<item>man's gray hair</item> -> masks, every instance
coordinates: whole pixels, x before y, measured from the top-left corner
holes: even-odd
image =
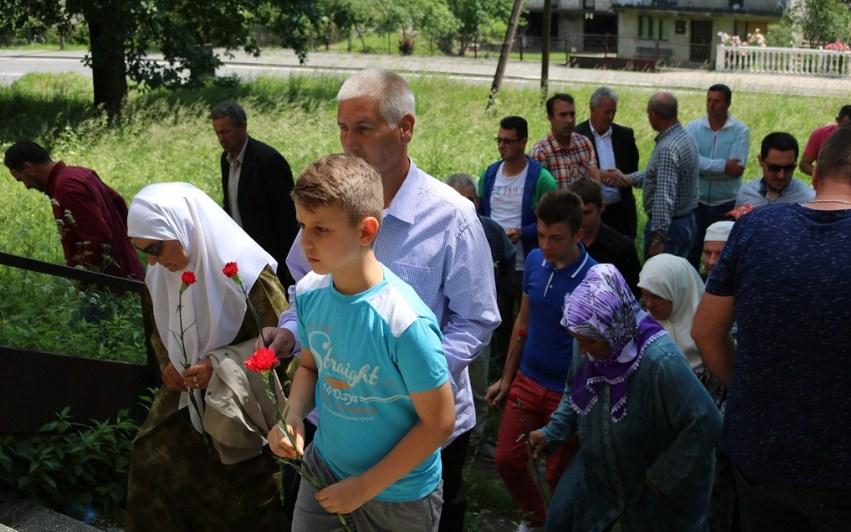
[[[390,126],[396,127],[406,114],[415,115],[415,101],[413,93],[405,79],[393,72],[382,69],[366,69],[351,76],[343,83],[337,95],[338,103],[347,100],[360,97],[366,97],[378,101],[380,114]]]
[[[449,176],[446,180],[446,184],[455,189],[472,188],[475,194],[477,195],[477,186],[472,175],[464,173],[457,173]]]
[[[247,116],[245,110],[240,105],[233,101],[224,101],[214,106],[209,117],[215,119],[229,117],[235,126],[245,126],[247,123]]]
[[[657,114],[663,118],[671,119],[672,118],[677,118],[678,112],[678,106],[676,98],[669,92],[658,92],[652,95],[648,103],[648,110]]]
[[[599,106],[603,98],[610,98],[616,105],[618,102],[618,97],[615,91],[610,88],[605,86],[601,86],[595,90],[592,94],[590,98],[590,107],[595,108]]]

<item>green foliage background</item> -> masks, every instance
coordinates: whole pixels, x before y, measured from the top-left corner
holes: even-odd
[[[220,202],[219,149],[207,115],[212,104],[225,99],[238,99],[248,111],[250,134],[280,149],[296,174],[317,157],[340,150],[335,119],[335,95],[341,79],[332,77],[260,78],[246,84],[224,78],[200,88],[132,93],[122,116],[112,123],[92,113],[89,81],[79,75],[27,74],[11,86],[0,88],[0,139],[4,147],[19,138],[30,138],[49,147],[55,159],[92,168],[130,202],[134,194],[149,182],[191,181]],[[0,344],[137,361],[145,361],[137,296],[127,296],[116,302],[111,296],[82,292],[70,283],[0,266]],[[418,166],[440,179],[457,172],[479,173],[498,156],[493,140],[500,117],[510,114],[524,115],[530,122],[530,144],[545,135],[549,126],[535,89],[505,88],[494,111],[484,112],[488,87],[431,78],[411,78],[417,101],[417,120],[411,153]],[[844,101],[833,98],[734,93],[732,113],[751,127],[751,147],[745,179],[760,177],[756,157],[762,137],[770,131],[790,131],[803,146],[812,128],[830,122]],[[55,263],[64,262],[49,203],[44,194],[25,188],[8,175],[0,180],[0,250]],[[654,134],[647,124],[645,113],[646,100],[655,88],[618,88],[620,100],[617,122],[635,128],[643,166],[652,150]],[[677,90],[681,120],[687,121],[704,115],[704,92]],[[103,306],[105,298],[114,307],[108,320],[91,319],[90,308]],[[581,102],[587,102],[593,86],[553,87],[571,92]],[[587,106],[579,103],[578,120],[587,119]]]

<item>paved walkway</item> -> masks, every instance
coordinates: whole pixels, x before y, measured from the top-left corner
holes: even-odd
[[[703,70],[671,69],[655,73],[569,68],[563,65],[551,64],[550,69],[551,86],[569,86],[575,84],[646,87],[650,90],[703,90],[715,83],[726,83],[735,91],[807,95],[821,95],[851,98],[851,79],[844,79],[786,75],[714,72]],[[480,59],[440,56],[407,56],[351,53],[353,54],[315,51],[308,54],[307,65],[299,65],[297,58],[291,50],[266,50],[257,58],[240,52],[226,61],[221,73],[277,74],[286,75],[308,71],[319,73],[347,72],[376,66],[414,75],[445,75],[470,82],[491,84],[496,65],[496,58]],[[540,63],[528,61],[510,61],[506,69],[505,84],[520,85],[538,86],[540,74]],[[83,52],[28,51],[0,51],[0,59],[26,59],[32,61],[55,59],[77,59],[83,57]]]

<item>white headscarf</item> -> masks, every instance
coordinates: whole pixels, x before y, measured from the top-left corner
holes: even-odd
[[[206,194],[189,183],[163,183],[146,186],[135,197],[128,211],[128,237],[158,240],[178,240],[190,258],[186,270],[195,272],[197,281],[182,294],[184,339],[189,364],[197,363],[213,350],[232,343],[241,327],[247,308],[244,296],[235,282],[221,272],[227,262],[237,262],[240,277],[248,293],[266,265],[275,270],[278,264]],[[155,322],[172,364],[182,375],[184,362],[179,340],[180,318],[177,312],[182,271],[171,272],[158,264],[147,268],[145,281],[152,298]],[[188,403],[187,395],[181,394],[180,408]]]
[[[734,221],[718,221],[708,226],[705,235],[704,242],[711,241],[726,242],[734,224]]]
[[[691,336],[691,329],[695,311],[704,292],[704,284],[694,267],[684,258],[668,254],[661,254],[648,259],[641,270],[638,286],[656,295],[673,303],[671,316],[666,320],[659,320],[660,323],[671,336],[683,352],[694,370],[703,364],[698,350]]]

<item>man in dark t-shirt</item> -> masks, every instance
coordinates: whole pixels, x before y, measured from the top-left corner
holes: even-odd
[[[638,285],[639,275],[641,267],[633,241],[616,230],[603,223],[602,217],[605,207],[603,200],[601,185],[592,179],[583,177],[570,184],[568,188],[583,200],[583,236],[582,240],[589,254],[599,263],[611,263],[618,269],[635,295],[637,300],[641,295]]]
[[[851,177],[851,128],[833,134],[821,150],[813,179],[817,198],[806,203],[768,206],[741,217],[733,228],[721,257],[710,276],[705,294],[695,317],[692,333],[708,369],[730,388],[720,448],[733,461],[745,529],[781,531],[851,531],[851,394],[847,391],[851,376]],[[737,345],[733,348],[726,335],[734,319],[738,325]]]
[[[104,183],[94,171],[84,167],[68,166],[62,161],[53,161],[47,150],[32,141],[19,141],[5,151],[4,163],[14,177],[28,188],[33,188],[46,194],[50,199],[57,224],[67,265],[119,276],[144,280],[144,270],[127,236],[127,208],[124,199],[116,192]]]

